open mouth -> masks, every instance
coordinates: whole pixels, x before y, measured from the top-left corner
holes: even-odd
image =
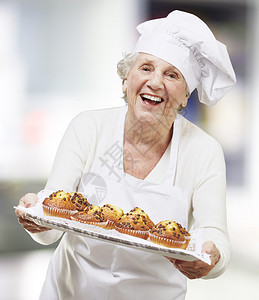
[[[142,94],[140,95],[143,101],[147,104],[156,105],[161,103],[165,100],[164,99],[156,96],[152,96],[147,94]]]

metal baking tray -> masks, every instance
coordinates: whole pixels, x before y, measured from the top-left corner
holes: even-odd
[[[42,205],[40,202],[35,206],[27,208],[21,207],[14,207],[26,213],[26,217],[38,224],[42,226],[75,234],[77,234],[84,237],[97,239],[105,242],[114,243],[121,246],[129,247],[173,258],[187,261],[191,261],[199,259],[209,264],[211,263],[209,255],[201,252],[202,239],[202,235],[201,231],[195,231],[191,232],[191,240],[186,250],[161,246],[150,241],[120,233],[112,228],[108,230],[100,227],[62,218],[56,217],[45,216],[42,209]]]

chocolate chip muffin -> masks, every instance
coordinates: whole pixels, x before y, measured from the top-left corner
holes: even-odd
[[[149,229],[153,228],[155,224],[153,222],[145,212],[145,211],[138,207],[133,208],[130,212],[130,213],[138,215],[142,217],[143,221],[149,228]]]
[[[71,220],[74,220],[83,223],[87,224],[100,226],[102,227],[106,227],[107,225],[107,219],[102,212],[100,207],[99,206],[90,204],[91,205],[86,206],[84,210],[78,212],[72,216],[71,215]]]
[[[80,211],[84,210],[86,206],[90,205],[90,204],[87,200],[81,193],[73,192],[74,193],[70,193],[71,197],[71,201],[75,206],[78,211]]]
[[[101,209],[102,212],[107,219],[107,225],[106,229],[114,229],[115,227],[115,225],[118,221],[123,215],[124,213],[122,209],[120,207],[109,204],[105,204]]]
[[[190,239],[190,234],[178,223],[171,220],[165,220],[167,221],[162,221],[155,225],[151,230],[149,236],[151,241],[157,244],[168,247],[186,249],[189,243]]]
[[[68,218],[69,219],[71,215],[75,214],[78,210],[76,204],[71,201],[71,194],[69,193],[64,192],[63,190],[59,190],[49,195],[49,197],[45,198],[42,204],[44,214],[48,216],[53,216],[57,217]]]
[[[130,212],[128,213],[123,215],[116,224],[115,229],[116,227],[116,230],[122,233],[130,235],[144,239],[147,239],[149,235],[149,231],[150,229],[146,216],[136,213]]]

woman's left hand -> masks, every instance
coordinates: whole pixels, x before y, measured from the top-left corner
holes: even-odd
[[[200,260],[190,261],[184,261],[167,257],[165,258],[169,259],[180,272],[190,279],[195,279],[200,278],[207,275],[216,264],[220,258],[220,254],[219,251],[213,242],[209,241],[208,241],[204,243],[202,248],[202,252],[205,253],[209,254],[211,259],[211,263],[210,265]]]

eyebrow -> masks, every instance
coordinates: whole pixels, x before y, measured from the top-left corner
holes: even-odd
[[[151,59],[147,59],[143,60],[141,63],[140,61],[140,65],[150,64],[154,64],[154,61]],[[170,66],[168,66],[168,69],[172,69],[172,71],[180,72],[181,73],[176,67],[170,64]]]

